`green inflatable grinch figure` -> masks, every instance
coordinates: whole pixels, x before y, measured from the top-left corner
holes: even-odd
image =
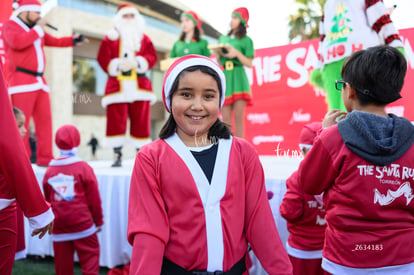
[[[342,99],[341,92],[335,89],[335,80],[341,79],[341,70],[345,61],[353,52],[374,46],[385,44],[398,48],[405,56],[403,46],[397,30],[394,26],[390,17],[390,13],[384,4],[382,0],[327,0],[324,6],[324,14],[321,19],[319,30],[321,37],[319,48],[320,63],[318,68],[314,69],[311,73],[310,80],[311,83],[326,91],[327,97],[328,110],[337,109],[346,111]],[[353,87],[358,90],[365,87]]]

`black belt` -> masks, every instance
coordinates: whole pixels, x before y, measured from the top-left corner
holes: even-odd
[[[189,271],[176,264],[164,257],[163,262],[161,273],[161,275],[239,275],[243,274],[246,270],[245,260],[245,256],[234,265],[232,267],[229,271],[225,272],[221,271],[207,272],[209,271]]]
[[[137,73],[137,76],[140,77],[147,77],[145,73]]]
[[[43,72],[37,72],[25,69],[20,67],[16,67],[16,71],[18,71],[26,73],[34,76],[39,77],[43,76]]]

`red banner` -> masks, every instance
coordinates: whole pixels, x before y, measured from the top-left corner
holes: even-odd
[[[3,42],[1,29],[2,29],[3,22],[10,18],[10,17],[12,13],[12,6],[13,0],[1,0],[0,3],[0,60],[3,65],[5,60],[4,54],[5,56],[4,48],[4,44]]]
[[[327,111],[327,106],[325,102],[325,92],[310,85],[309,80],[309,72],[317,63],[317,55],[318,39],[293,44],[256,50],[252,69],[248,71],[253,95],[254,105],[246,108],[245,131],[245,138],[254,145],[260,155],[291,156],[297,156],[299,152],[298,140],[300,132],[305,124],[316,121],[321,121]],[[414,109],[412,105],[414,101],[414,28],[400,30],[408,62],[408,69],[402,93],[403,98],[387,106],[387,111],[407,118],[414,122]]]

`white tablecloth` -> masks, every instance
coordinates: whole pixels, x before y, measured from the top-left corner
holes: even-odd
[[[100,244],[100,266],[111,268],[120,265],[129,263],[132,249],[126,239],[128,202],[129,187],[133,164],[133,160],[125,160],[122,168],[111,168],[109,161],[91,161],[89,163],[93,168],[97,178],[102,201],[103,212],[104,216],[104,225],[98,236]],[[274,192],[274,197],[269,201],[283,245],[287,239],[288,234],[285,220],[281,218],[279,211],[279,207],[286,189],[285,184],[285,180],[297,167],[299,160],[289,159],[281,159],[261,157],[261,161],[263,165],[266,177],[266,189]],[[49,235],[40,240],[36,237],[30,237],[30,231],[29,226],[26,219],[25,227],[26,239],[26,248],[27,254],[36,255],[49,255],[53,256],[53,247],[51,239]],[[254,264],[251,274],[266,274],[262,269],[258,261],[253,255],[252,259]],[[41,185],[46,168],[40,167],[34,165],[33,167],[37,178]]]

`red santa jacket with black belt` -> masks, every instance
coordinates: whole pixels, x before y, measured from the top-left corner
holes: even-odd
[[[134,69],[139,76],[128,79],[120,77],[121,73],[118,67],[120,60],[124,55],[122,48],[122,43],[120,38],[111,40],[107,35],[101,43],[98,53],[97,60],[101,67],[108,75],[108,79],[105,91],[105,95],[102,101],[103,107],[115,103],[127,102],[128,103],[141,100],[155,102],[156,98],[152,91],[152,87],[150,79],[142,75],[156,64],[157,58],[157,54],[152,42],[148,36],[143,33],[140,50],[135,52],[135,58],[138,63],[138,68]]]
[[[7,76],[10,94],[35,91],[38,90],[50,91],[43,76],[45,68],[45,61],[44,46],[65,47],[73,46],[73,36],[58,38],[54,37],[43,31],[41,27],[36,25],[30,29],[19,17],[13,17],[4,23],[2,30],[4,43],[7,69]],[[30,73],[19,71],[18,67],[34,73],[38,73],[39,77]]]

